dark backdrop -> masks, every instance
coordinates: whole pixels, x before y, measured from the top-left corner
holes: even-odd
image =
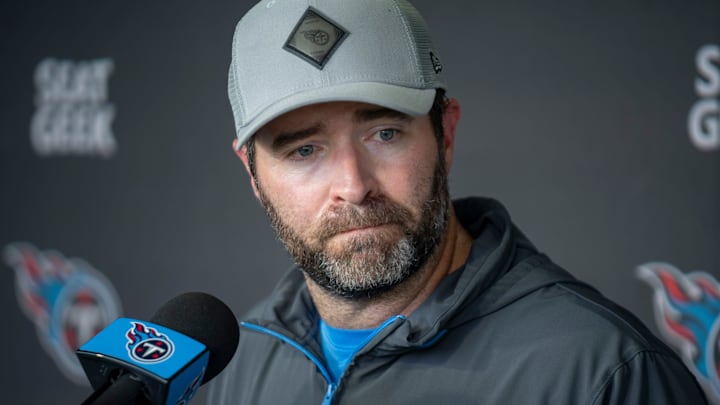
[[[0,343],[7,353],[1,381],[4,403],[80,403],[90,389],[72,381],[42,345],[43,328],[37,329],[16,280],[24,270],[9,258],[11,249],[29,245],[40,258],[54,250],[68,259],[79,258],[105,276],[119,299],[110,305],[126,316],[146,319],[166,300],[184,291],[203,290],[222,298],[239,315],[269,291],[290,263],[253,196],[244,169],[232,152],[233,122],[225,91],[231,39],[236,21],[252,5],[252,1],[102,2],[76,0],[8,2],[0,4],[0,191],[0,248],[7,247],[0,273],[0,306],[5,324]],[[429,23],[444,66],[450,96],[458,98],[463,108],[451,178],[452,196],[483,195],[498,198],[536,245],[567,269],[631,310],[660,334],[653,315],[653,287],[636,275],[637,266],[661,260],[687,273],[700,270],[720,278],[720,113],[711,107],[720,99],[720,59],[712,50],[720,48],[720,4],[716,0],[503,2],[416,0],[416,4]],[[700,119],[702,145],[696,145],[687,124],[692,107],[702,101],[711,108]],[[73,133],[85,141],[65,150],[51,143],[63,137],[57,133]],[[36,83],[42,62],[54,64],[55,72]],[[62,120],[68,110],[87,120],[73,126]],[[711,90],[706,95],[696,89],[696,79]],[[710,52],[698,63],[698,51],[707,45]],[[42,123],[39,135],[32,123]],[[32,143],[44,135],[45,144]]]

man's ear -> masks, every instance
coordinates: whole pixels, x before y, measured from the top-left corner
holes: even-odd
[[[456,127],[461,115],[461,110],[460,105],[457,99],[452,98],[448,100],[443,116],[443,143],[445,158],[446,169],[448,174],[452,165]]]
[[[245,144],[239,149],[237,148],[238,140],[237,138],[232,141],[232,147],[235,153],[242,162],[249,176],[252,188],[255,195],[260,201],[260,195],[257,186],[255,178],[252,173],[248,160],[247,151],[247,145]]]

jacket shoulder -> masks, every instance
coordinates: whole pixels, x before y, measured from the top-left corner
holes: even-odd
[[[636,317],[626,309],[608,299],[592,288],[575,280],[566,280],[545,285],[477,320],[470,329],[472,334],[485,342],[499,365],[503,361],[514,362],[515,366],[509,367],[511,379],[518,382],[515,394],[528,398],[549,395],[560,395],[552,392],[561,384],[568,403],[623,404],[651,403],[656,404],[706,404],[703,393],[695,378],[672,350],[659,339]]]

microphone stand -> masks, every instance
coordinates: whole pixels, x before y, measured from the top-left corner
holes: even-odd
[[[152,405],[143,393],[143,382],[133,375],[128,373],[122,375],[116,379],[111,381],[100,389],[92,394],[80,405]]]

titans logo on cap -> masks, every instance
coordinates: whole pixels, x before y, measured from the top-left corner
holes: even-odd
[[[322,70],[332,55],[342,42],[347,36],[348,32],[312,8],[308,8],[299,21],[283,47],[285,49],[296,55]]]

